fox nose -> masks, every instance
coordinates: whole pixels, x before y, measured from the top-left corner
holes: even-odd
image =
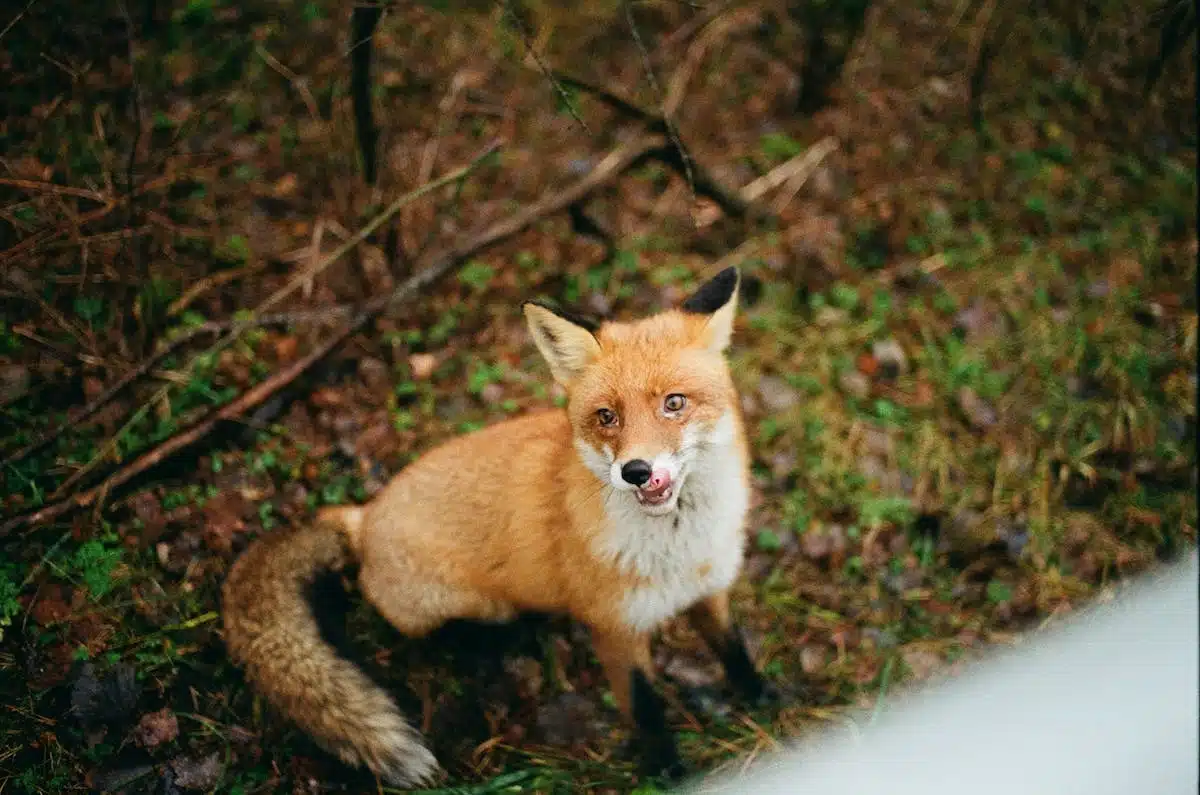
[[[641,459],[634,459],[624,464],[621,469],[621,475],[624,480],[632,485],[640,487],[651,479],[652,472],[652,468],[649,462]]]

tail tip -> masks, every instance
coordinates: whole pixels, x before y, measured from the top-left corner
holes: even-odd
[[[391,786],[406,788],[420,787],[433,783],[442,770],[433,753],[420,742],[414,743],[411,738],[406,737],[393,745],[388,754],[377,758],[368,763],[367,767],[377,776]]]

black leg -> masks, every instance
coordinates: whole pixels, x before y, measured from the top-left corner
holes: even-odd
[[[756,705],[763,705],[777,701],[779,697],[776,689],[763,679],[750,656],[741,632],[731,618],[727,595],[719,594],[699,602],[687,611],[689,620],[720,660],[729,683],[740,695]]]
[[[738,626],[734,625],[728,629],[717,651],[729,682],[745,699],[755,704],[765,704],[775,700],[775,692],[759,673],[751,659],[742,634]]]
[[[683,777],[685,770],[672,734],[667,726],[664,702],[642,670],[635,668],[631,673],[630,693],[633,719],[635,723],[637,750],[643,774],[652,777],[661,777],[671,781],[677,781]]]

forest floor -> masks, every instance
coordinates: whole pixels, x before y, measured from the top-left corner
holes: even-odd
[[[768,677],[793,695],[781,707],[754,711],[716,697],[697,710],[666,689],[686,760],[698,770],[727,769],[833,724],[868,723],[899,691],[960,673],[995,649],[1047,628],[1196,545],[1196,135],[1194,59],[1179,56],[1150,95],[1141,90],[1136,26],[1146,13],[1112,5],[1075,58],[1063,25],[995,4],[875,2],[828,104],[813,113],[797,112],[796,42],[771,3],[733,3],[718,13],[669,2],[634,6],[636,36],[616,3],[568,13],[540,8],[525,37],[501,12],[416,9],[386,13],[376,36],[374,101],[380,130],[378,186],[363,184],[349,94],[350,4],[189,1],[128,41],[133,19],[77,21],[51,3],[31,4],[5,41],[9,86],[0,175],[0,406],[0,511],[9,518],[70,497],[311,351],[351,307],[391,290],[411,265],[389,261],[385,234],[374,236],[268,311],[292,313],[293,324],[257,325],[219,352],[197,327],[245,315],[406,192],[469,162],[494,139],[502,145],[461,180],[400,210],[394,227],[409,263],[581,177],[637,129],[587,93],[551,79],[527,53],[653,109],[678,93],[675,127],[696,162],[734,192],[804,152],[817,152],[804,183],[762,195],[772,219],[754,227],[726,220],[675,171],[651,160],[592,194],[585,210],[610,239],[582,234],[562,212],[483,252],[376,320],[273,399],[82,509],[7,532],[0,557],[0,792],[312,792],[349,787],[374,790],[257,703],[220,643],[218,590],[231,561],[254,538],[306,520],[318,506],[366,500],[396,471],[441,440],[562,399],[524,330],[520,301],[545,296],[602,316],[634,317],[675,303],[716,268],[738,263],[751,282],[730,353],[752,439],[755,493],[750,546],[734,605]],[[641,785],[585,632],[565,620],[522,622],[500,633],[503,669],[479,676],[477,644],[453,637],[404,642],[355,597],[349,626],[364,663],[395,691],[436,747],[454,792],[628,792]],[[668,626],[654,652],[667,681],[712,686],[719,671],[685,626]],[[1016,15],[991,63],[978,126],[968,112],[967,81],[990,9]],[[85,420],[71,419],[167,339],[197,335]],[[65,423],[50,445],[18,458],[12,453]]]

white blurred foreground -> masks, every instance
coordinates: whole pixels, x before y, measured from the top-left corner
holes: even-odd
[[[733,794],[868,795],[1191,795],[1198,793],[1200,645],[1197,598],[1197,559],[1194,553],[1187,562],[1164,569],[1133,585],[1112,602],[1080,612],[1061,627],[1030,638],[1024,645],[980,662],[964,674],[921,693],[887,704],[876,722],[853,736],[840,733],[806,741],[792,750],[765,757],[744,775],[717,777],[688,786],[688,792]]]

